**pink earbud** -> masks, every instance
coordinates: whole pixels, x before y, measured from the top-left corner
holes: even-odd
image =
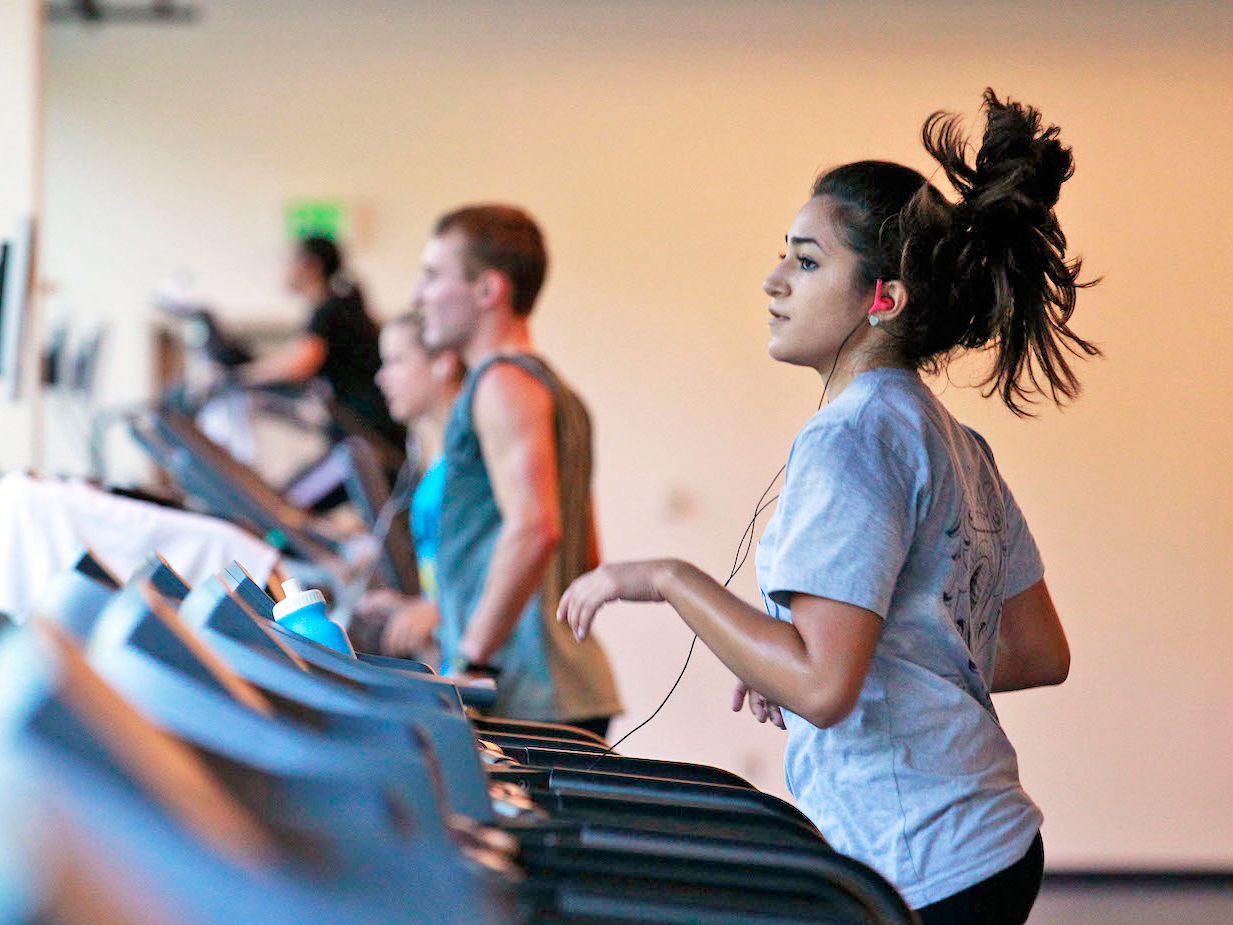
[[[868,313],[871,315],[879,311],[889,309],[894,307],[894,302],[892,298],[882,295],[883,281],[879,278],[875,284],[875,293],[873,303]]]
[[[875,286],[875,293],[873,303],[868,313],[868,318],[870,326],[878,326],[880,319],[876,316],[876,312],[894,307],[894,302],[891,298],[882,295],[883,280],[877,279]]]

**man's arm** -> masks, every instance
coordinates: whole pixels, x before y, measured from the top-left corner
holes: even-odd
[[[548,564],[561,539],[553,398],[547,388],[532,375],[512,364],[497,363],[483,375],[476,389],[472,412],[485,464],[502,521],[479,603],[469,618],[459,647],[463,656],[473,663],[486,663],[510,636],[526,603],[542,584]]]

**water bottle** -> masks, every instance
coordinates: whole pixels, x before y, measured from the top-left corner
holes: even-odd
[[[287,629],[346,655],[354,657],[355,652],[345,631],[339,624],[329,619],[326,613],[325,600],[321,591],[314,589],[305,590],[297,579],[291,579],[282,583],[284,599],[274,605],[273,615],[277,623]]]

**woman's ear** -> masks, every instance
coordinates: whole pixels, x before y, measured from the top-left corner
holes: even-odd
[[[891,322],[901,315],[909,302],[909,296],[906,286],[899,280],[893,280],[882,283],[879,290],[881,299],[870,311],[870,323],[875,325]]]

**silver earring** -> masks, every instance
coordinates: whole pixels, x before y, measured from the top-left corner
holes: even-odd
[[[879,322],[879,318],[875,315],[871,314],[869,317],[869,324],[874,327],[878,326]]]

